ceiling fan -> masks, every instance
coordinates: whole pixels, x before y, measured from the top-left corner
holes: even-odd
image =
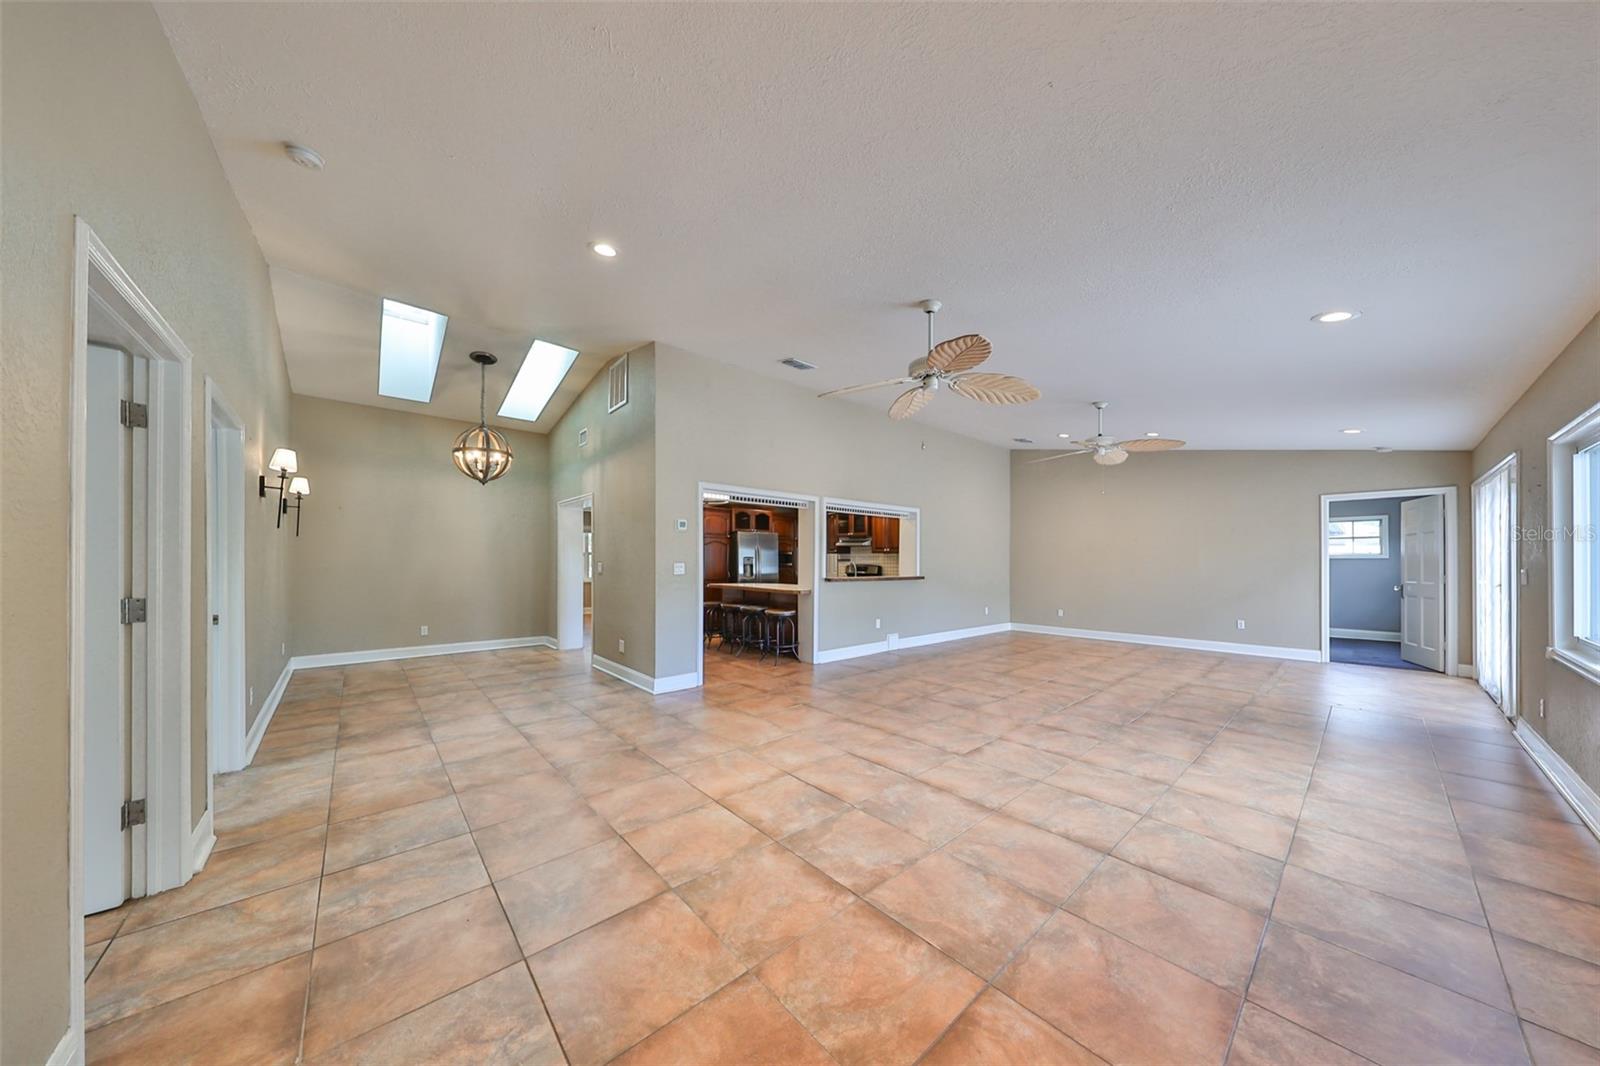
[[[926,314],[928,323],[928,349],[925,355],[909,364],[906,376],[873,383],[840,388],[823,393],[820,397],[831,397],[896,385],[914,384],[890,405],[889,418],[896,420],[905,419],[921,410],[945,384],[953,391],[982,403],[1008,405],[1028,403],[1041,397],[1040,390],[1024,380],[1014,376],[992,373],[968,373],[989,358],[993,347],[985,337],[975,334],[965,335],[942,342],[936,346],[932,343],[933,316],[943,307],[939,300],[924,300],[919,305]]]
[[[1114,466],[1126,461],[1130,452],[1156,452],[1182,448],[1186,442],[1174,439],[1149,437],[1118,441],[1104,433],[1103,420],[1108,401],[1096,401],[1091,405],[1097,410],[1098,426],[1097,434],[1092,438],[1070,441],[1071,450],[1029,461],[1030,464],[1046,462],[1073,455],[1092,453],[1094,462],[1101,465]]]

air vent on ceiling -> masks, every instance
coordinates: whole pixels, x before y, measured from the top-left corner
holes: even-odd
[[[816,365],[794,357],[789,357],[779,360],[781,364],[798,370],[807,371],[816,369]]]
[[[589,431],[588,427],[581,427],[578,431],[578,446],[581,448],[586,446],[588,442]]]
[[[1030,444],[1034,443],[1034,439],[1023,437],[1017,437],[1012,440],[1019,444]]]
[[[629,376],[628,357],[625,353],[608,367],[608,413],[614,412],[629,402]]]

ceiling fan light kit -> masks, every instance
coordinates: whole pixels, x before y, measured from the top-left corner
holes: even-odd
[[[1091,438],[1069,441],[1072,450],[1028,461],[1030,465],[1082,454],[1091,454],[1095,463],[1104,466],[1116,466],[1126,461],[1130,453],[1167,451],[1183,447],[1186,442],[1179,440],[1149,436],[1119,441],[1104,432],[1104,411],[1109,405],[1107,401],[1096,401],[1091,405],[1097,410],[1097,434]]]
[[[918,305],[927,317],[927,353],[910,364],[904,377],[832,390],[819,395],[829,397],[897,385],[913,386],[893,401],[889,409],[889,418],[901,421],[917,413],[947,384],[952,392],[983,403],[995,405],[1012,405],[1032,402],[1041,396],[1039,389],[1022,379],[1005,374],[969,372],[990,358],[993,345],[980,334],[968,334],[933,344],[933,316],[943,307],[939,300],[924,300]]]

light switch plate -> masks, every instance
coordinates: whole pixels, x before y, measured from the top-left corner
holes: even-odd
[[[686,564],[683,562],[674,562],[673,567],[673,572],[675,576],[686,575]]]

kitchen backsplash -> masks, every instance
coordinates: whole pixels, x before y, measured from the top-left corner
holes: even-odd
[[[827,557],[827,577],[846,577],[846,565],[852,563],[858,566],[865,564],[882,566],[882,576],[897,576],[899,572],[898,564],[899,558],[897,554],[853,553],[849,555],[840,555],[830,553]]]

